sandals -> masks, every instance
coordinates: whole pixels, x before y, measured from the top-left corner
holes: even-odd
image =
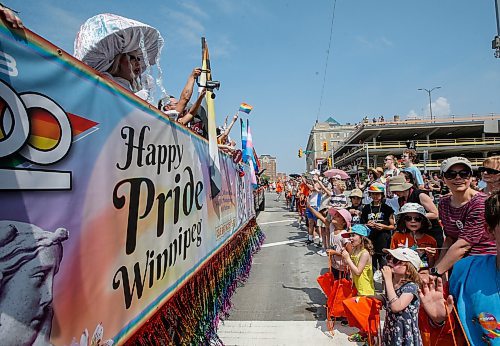
[[[348,340],[352,342],[366,342],[367,340],[366,336],[363,335],[358,332],[353,334],[348,337]]]

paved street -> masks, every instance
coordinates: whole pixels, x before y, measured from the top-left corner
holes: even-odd
[[[327,330],[325,322],[325,298],[316,280],[317,276],[327,271],[328,259],[316,254],[318,247],[304,244],[307,232],[304,225],[299,226],[297,213],[291,213],[286,210],[284,201],[275,202],[275,193],[267,193],[266,198],[266,210],[260,213],[257,220],[267,237],[262,249],[255,255],[250,277],[245,286],[238,288],[232,300],[233,304],[229,317],[219,328],[219,335],[226,345],[356,345],[347,341],[347,336],[356,330],[336,324],[334,337]]]

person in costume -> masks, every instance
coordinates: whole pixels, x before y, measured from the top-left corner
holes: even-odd
[[[156,65],[159,71],[156,84],[165,92],[161,83],[160,53],[163,46],[163,39],[158,30],[150,26],[140,22],[112,14],[99,14],[87,20],[81,27],[76,37],[74,45],[74,56],[89,66],[102,73],[104,77],[110,79],[145,100],[152,101],[152,93],[155,88],[155,81],[151,74],[151,66]]]

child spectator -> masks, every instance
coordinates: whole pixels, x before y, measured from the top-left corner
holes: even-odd
[[[319,255],[325,257],[327,256],[327,248],[330,241],[330,233],[329,228],[333,226],[327,218],[328,212],[330,208],[330,203],[329,198],[326,196],[321,199],[320,205],[317,210],[311,207],[309,203],[307,206],[309,211],[316,219],[316,225],[320,232],[321,240],[317,245],[317,247],[322,247],[322,249],[316,253]]]
[[[382,250],[390,247],[391,233],[395,229],[394,213],[393,209],[384,203],[383,199],[385,195],[385,185],[381,183],[373,183],[368,189],[372,202],[369,204],[364,206],[361,215],[361,223],[369,227],[371,231],[370,235],[370,239],[373,243],[374,249],[373,261],[374,269],[381,269],[385,264],[384,256]]]
[[[347,197],[344,193],[346,189],[346,185],[344,181],[340,180],[335,180],[333,184],[333,193],[331,196],[331,205],[335,208],[346,208],[347,206]]]
[[[352,224],[359,224],[360,222],[361,213],[363,208],[362,201],[363,194],[361,190],[359,189],[354,189],[349,196],[351,203],[351,204],[347,209],[350,213],[352,217]]]
[[[345,248],[342,252],[342,257],[345,262],[351,271],[354,284],[357,290],[359,296],[364,296],[373,295],[374,293],[373,271],[371,257],[373,253],[373,246],[369,238],[370,230],[367,226],[361,224],[353,225],[350,232],[344,233],[340,236],[344,238],[349,238],[352,246],[352,251],[350,254]]]
[[[436,252],[437,242],[433,237],[425,233],[431,226],[431,222],[426,216],[425,208],[419,204],[415,203],[408,203],[402,206],[400,211],[396,216],[397,230],[393,235],[391,241],[391,249],[406,247],[417,251],[422,261],[422,266],[428,268],[434,266],[436,258]]]
[[[373,246],[368,236],[370,235],[370,229],[366,226],[362,224],[353,225],[350,232],[341,234],[342,238],[349,238],[352,246],[352,250],[351,255],[345,248],[342,252],[342,257],[351,272],[354,285],[357,291],[359,296],[367,296],[374,295],[375,291],[374,289],[373,270],[372,262]],[[362,342],[366,341],[367,335],[359,332],[349,336],[349,341]]]
[[[388,265],[382,268],[382,273],[385,284],[385,307],[387,311],[384,326],[382,341],[382,345],[401,346],[418,346],[422,345],[421,335],[418,326],[418,315],[420,303],[418,292],[421,282],[418,271],[421,265],[421,261],[419,255],[414,251],[408,248],[399,248],[391,250],[385,249],[384,252],[388,253],[387,258]]]

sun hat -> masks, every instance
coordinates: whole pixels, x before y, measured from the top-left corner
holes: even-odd
[[[385,185],[381,183],[376,182],[376,183],[371,184],[368,189],[368,193],[385,193]]]
[[[421,215],[424,219],[426,224],[426,228],[424,224],[424,229],[429,229],[433,226],[432,225],[430,221],[427,217],[425,208],[421,205],[417,203],[407,203],[402,206],[400,210],[396,215],[396,221],[399,225],[400,222],[404,222],[402,220],[404,215],[408,213],[417,213]]]
[[[382,167],[381,169],[380,167],[375,168],[371,167],[373,168],[368,168],[368,172],[372,172],[375,176],[376,177],[380,177],[383,172]],[[382,171],[379,171],[379,169],[382,170]]]
[[[334,208],[330,208],[329,211],[330,215],[333,216],[336,214],[340,214],[343,218],[345,220],[347,229],[348,229],[351,227],[352,217],[349,211],[346,211],[348,210],[342,208],[338,209]]]
[[[408,183],[403,175],[398,175],[390,178],[389,183],[389,190],[392,192],[400,192],[405,191],[409,189],[414,186],[410,183]]]
[[[322,197],[318,211],[320,211],[321,213],[322,210],[331,208],[330,197],[325,195],[325,196]]]
[[[458,164],[462,164],[466,166],[472,171],[473,169],[471,162],[466,158],[464,157],[450,157],[452,158],[445,159],[441,164],[440,170],[442,174],[443,173],[447,172],[452,166]]]
[[[145,70],[148,66],[157,64],[158,60],[164,41],[158,30],[146,24],[127,18],[112,14],[107,13],[99,14],[89,19],[81,26],[74,43],[74,56],[91,67],[101,72],[107,71],[113,63],[115,56],[122,53],[129,53],[139,49],[142,57],[141,62],[142,69]]]
[[[393,257],[401,261],[410,262],[415,268],[418,271],[422,265],[422,262],[417,252],[409,248],[399,247],[401,248],[391,249],[383,249],[383,252],[391,254]]]
[[[363,193],[360,189],[356,188],[357,189],[353,189],[350,194],[349,197],[357,197],[361,198],[363,197]]]
[[[367,225],[360,224],[356,224],[352,226],[350,231],[346,233],[341,234],[342,237],[345,238],[349,238],[352,233],[354,233],[362,236],[367,237],[370,235],[371,229],[366,226]]]

